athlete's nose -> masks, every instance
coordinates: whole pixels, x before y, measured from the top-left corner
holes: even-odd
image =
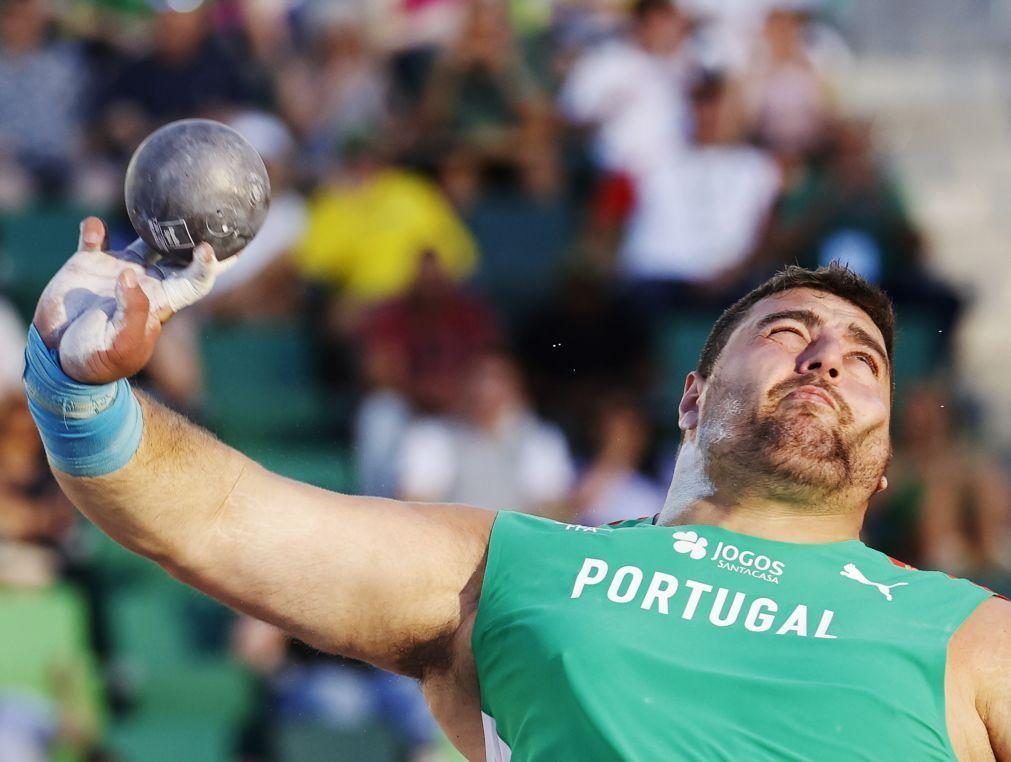
[[[840,343],[831,337],[821,336],[809,345],[798,358],[797,373],[816,375],[831,383],[837,383],[840,379],[843,366],[843,355]]]

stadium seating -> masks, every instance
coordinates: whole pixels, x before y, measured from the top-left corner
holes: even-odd
[[[224,762],[232,758],[234,732],[233,728],[218,721],[189,717],[184,718],[147,716],[126,721],[113,727],[108,734],[107,746],[120,762]]]
[[[350,491],[353,487],[353,470],[346,448],[337,442],[337,435],[351,402],[337,394],[328,394],[316,383],[311,342],[302,326],[294,321],[235,325],[208,324],[201,332],[201,349],[206,375],[206,404],[208,424],[222,439],[267,467],[286,476],[338,491]]]
[[[0,629],[3,633],[3,643],[0,649],[0,691],[8,700],[20,694],[73,710],[78,716],[89,717],[100,723],[103,719],[104,703],[99,675],[89,644],[88,617],[85,602],[77,590],[69,586],[60,585],[52,588],[35,590],[0,589]],[[79,758],[68,749],[56,748],[52,758],[56,762],[76,762]],[[1,748],[0,759],[6,759]]]
[[[37,206],[23,211],[0,215],[0,271],[3,285],[9,292],[16,305],[27,318],[33,310],[39,295],[52,276],[74,251],[78,238],[80,221],[95,211],[62,205]]]
[[[573,218],[570,210],[560,202],[542,203],[525,198],[500,197],[482,200],[468,213],[466,221],[480,248],[481,256],[473,282],[476,289],[488,296],[505,314],[509,320],[522,314],[537,298],[546,295],[553,285],[572,234]]]
[[[396,762],[402,758],[399,746],[387,727],[379,724],[373,724],[351,730],[343,730],[319,723],[283,723],[279,730],[277,762],[307,762],[311,760],[326,760],[330,762]]]
[[[300,325],[292,321],[275,323],[211,324],[204,326],[201,332],[201,348],[206,377],[208,421],[213,429],[223,436],[253,436],[277,439],[301,439],[316,437],[333,417],[326,403],[325,396],[314,382],[311,343]]]

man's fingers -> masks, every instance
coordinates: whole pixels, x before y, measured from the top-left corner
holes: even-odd
[[[191,263],[181,271],[172,274],[164,281],[163,286],[169,310],[173,313],[196,302],[212,290],[219,267],[213,251],[209,244],[203,243],[195,248]]]
[[[150,300],[139,284],[137,275],[133,270],[127,269],[120,274],[116,284],[116,308],[108,327],[108,349],[109,363],[124,375],[132,375],[145,365],[153,350],[156,333],[152,331],[149,321]]]
[[[100,252],[105,248],[106,230],[104,223],[98,217],[90,216],[83,220],[80,225],[80,232],[77,251]]]

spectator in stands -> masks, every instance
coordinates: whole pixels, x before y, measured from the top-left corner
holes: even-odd
[[[28,543],[58,546],[66,537],[74,522],[73,508],[62,494],[48,471],[41,442],[32,430],[30,417],[19,382],[17,387],[0,390],[0,538],[16,543]]]
[[[388,119],[388,78],[382,61],[372,47],[364,29],[364,4],[317,2],[309,6],[307,24],[309,55],[291,57],[278,73],[277,94],[280,112],[293,129],[303,147],[302,159],[312,180],[320,180],[319,167],[326,167],[334,155],[340,155],[347,144],[369,131],[382,130]]]
[[[454,410],[462,394],[465,374],[479,354],[490,349],[498,340],[495,320],[486,306],[465,294],[446,273],[434,253],[422,253],[417,279],[406,294],[376,307],[366,319],[361,344],[365,379],[369,392],[358,410],[355,436],[359,483],[364,493],[389,497],[395,493],[396,465],[391,457],[411,419],[417,412],[426,415],[444,415]]]
[[[573,477],[573,467],[565,439],[559,430],[536,417],[525,398],[518,369],[510,358],[503,354],[489,353],[478,359],[469,371],[460,414],[454,417],[423,419],[412,424],[403,438],[399,460],[399,497],[410,500],[445,502],[463,502],[482,507],[523,511],[558,518],[569,518],[567,501]]]
[[[55,545],[59,543],[73,522],[73,510],[54,482],[47,466],[41,441],[32,426],[21,382],[27,329],[10,306],[0,298],[0,539],[20,543],[28,542]]]
[[[751,130],[760,143],[781,156],[805,156],[817,146],[823,135],[833,111],[827,80],[808,48],[806,33],[808,17],[806,3],[795,0],[776,0],[768,11],[761,34],[744,72],[743,83],[746,109]]]
[[[42,443],[29,415],[20,377],[26,330],[5,302],[0,301],[0,628],[5,632],[4,647],[0,651],[0,759],[15,762],[42,762],[47,759],[83,760],[96,743],[100,708],[95,689],[92,654],[87,643],[82,598],[72,589],[57,587],[61,570],[60,547],[74,521],[75,513],[53,479],[45,459]],[[45,633],[35,631],[33,627],[45,626]]]
[[[66,189],[82,156],[84,109],[82,98],[90,81],[79,43],[60,40],[53,32],[53,17],[47,0],[6,0],[0,4],[0,207],[18,207],[42,195],[58,194]]]
[[[19,316],[13,305],[0,292],[0,389],[7,390],[17,389],[20,385],[23,368],[23,354],[27,339],[27,328]]]
[[[600,405],[596,423],[596,451],[592,460],[580,476],[574,491],[573,501],[578,523],[589,526],[598,526],[616,521],[655,515],[661,511],[666,493],[657,482],[643,474],[644,458],[649,447],[651,433],[647,417],[630,398],[611,397]]]
[[[357,306],[373,304],[404,293],[416,278],[420,253],[433,251],[444,270],[456,281],[473,271],[477,256],[473,240],[439,188],[420,175],[393,166],[376,140],[363,138],[327,183],[310,200],[307,232],[296,252],[295,263],[300,274],[342,296],[346,303]]]
[[[563,86],[559,103],[563,115],[572,124],[596,130],[596,161],[607,172],[635,174],[649,169],[652,164],[686,144],[689,132],[688,108],[684,96],[689,63],[682,44],[687,31],[687,21],[671,0],[637,0],[632,11],[632,30],[629,38],[610,42],[588,50],[574,65]]]
[[[440,733],[416,681],[347,659],[327,655],[294,640],[277,627],[243,615],[233,629],[232,648],[234,655],[264,680],[265,693],[261,706],[257,707],[253,726],[246,729],[242,745],[243,760],[278,760],[286,726],[315,726],[366,737],[370,734],[376,757],[402,759],[408,762],[432,762],[440,758],[436,750]],[[377,738],[377,722],[393,735],[394,749],[390,752],[386,733]],[[368,741],[358,745],[369,749]]]
[[[99,111],[99,131],[103,133],[113,153],[126,158],[152,130],[173,119],[202,116],[222,118],[231,110],[253,104],[254,96],[243,70],[243,63],[232,55],[219,35],[211,34],[207,5],[199,4],[192,10],[178,11],[166,7],[158,11],[154,20],[151,51],[127,60],[104,94]]]
[[[1011,590],[1011,486],[999,466],[966,437],[959,422],[963,417],[948,391],[937,384],[926,384],[905,394],[898,446],[889,472],[890,488],[879,496],[878,517],[870,529],[880,548],[915,566],[941,570],[996,586],[1002,593]]]
[[[481,178],[483,184],[519,185],[536,195],[551,194],[558,181],[552,144],[553,133],[548,105],[526,66],[513,32],[506,3],[474,2],[456,38],[435,63],[421,107],[420,127],[426,139],[439,139],[458,148],[451,155],[457,172],[466,167]]]
[[[394,98],[398,109],[410,115],[414,112],[423,96],[432,66],[442,50],[452,44],[472,5],[471,0],[397,0],[393,2],[369,4],[373,10],[370,26],[373,36],[381,49],[387,54]]]
[[[754,275],[758,264],[751,255],[780,187],[780,174],[774,161],[763,152],[742,142],[736,104],[727,82],[718,75],[705,75],[692,87],[691,96],[694,131],[691,148],[656,160],[651,171],[642,175],[635,189],[635,202],[618,263],[623,275],[645,296],[668,306],[711,300],[726,300],[726,295]]]
[[[839,259],[870,280],[887,284],[903,273],[921,266],[918,236],[909,217],[898,189],[876,154],[870,124],[856,120],[834,122],[826,138],[826,149],[822,156],[802,170],[784,190],[777,202],[764,245],[784,262],[794,262],[809,267]]]

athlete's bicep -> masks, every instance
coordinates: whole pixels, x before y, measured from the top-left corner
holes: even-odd
[[[450,640],[477,597],[470,580],[479,576],[495,513],[462,506],[417,504],[336,494],[280,477],[250,463],[227,501],[206,529],[197,562],[185,572],[190,582],[239,609],[276,624],[318,648],[362,659],[392,670],[416,674],[420,660],[438,658],[441,643]]]
[[[974,671],[977,685],[977,710],[986,728],[992,750],[997,759],[1011,759],[1011,602],[997,597],[984,603],[973,615],[974,624],[981,636],[976,640],[975,667]]]

